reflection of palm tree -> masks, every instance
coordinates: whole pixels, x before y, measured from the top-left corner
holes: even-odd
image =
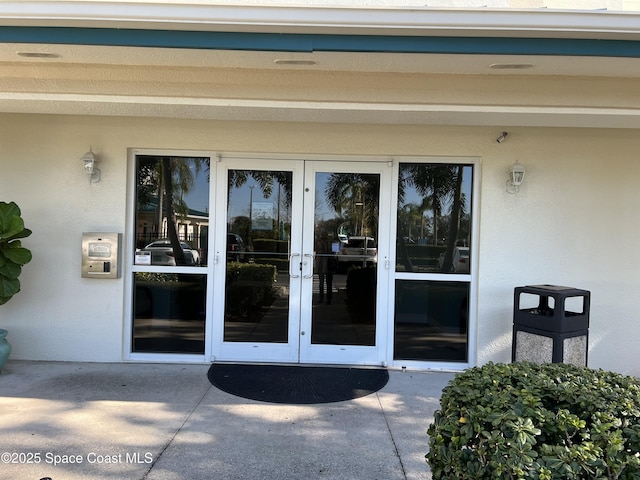
[[[448,201],[452,202],[445,260],[442,271],[448,271],[451,266],[452,256],[460,226],[460,220],[464,207],[461,189],[464,166],[447,164],[402,164],[400,168],[399,183],[399,202],[403,201],[406,187],[410,185],[414,186],[417,193],[429,199],[433,213],[433,233],[434,243],[437,245],[439,235],[438,230],[439,219],[442,214],[443,207]],[[412,266],[407,257],[404,262],[406,266]]]
[[[360,217],[363,231],[373,227],[374,231],[368,232],[377,237],[377,223],[379,210],[378,205],[380,183],[379,176],[375,174],[343,173],[331,173],[325,187],[325,196],[327,204],[339,215],[354,219]]]
[[[292,176],[291,172],[281,171],[268,171],[246,170],[230,170],[228,180],[228,194],[230,194],[233,188],[239,188],[247,182],[251,178],[257,183],[265,198],[270,197],[276,185],[279,184],[284,190],[285,201],[287,205],[291,205]]]
[[[420,223],[421,231],[421,237],[424,238],[424,226],[426,221],[425,218],[425,212],[428,210],[432,209],[431,201],[430,199],[425,197],[419,206],[421,225]]]
[[[453,178],[453,172],[456,166],[446,165],[428,165],[427,168],[420,168],[416,174],[414,183],[418,192],[426,196],[430,195],[433,212],[433,218],[434,230],[433,234],[435,244],[439,238],[438,227],[438,221],[442,211],[443,204],[450,199],[454,189]]]
[[[413,240],[412,229],[414,226],[420,230],[420,238],[424,237],[424,225],[425,223],[424,212],[431,209],[431,200],[425,197],[420,204],[410,203],[405,205],[407,226],[408,228],[408,240]]]
[[[197,158],[191,159],[187,159],[175,157],[163,157],[160,165],[162,173],[161,178],[164,185],[164,193],[165,209],[167,221],[167,234],[173,250],[176,265],[186,265],[186,259],[179,239],[177,230],[176,213],[184,214],[188,214],[188,207],[184,201],[183,194],[189,192],[195,182],[193,173],[190,167],[193,165],[195,173],[199,172],[202,166],[203,159]],[[176,190],[180,196],[176,199]]]
[[[285,222],[283,222],[281,211],[284,208],[286,212],[291,205],[292,197],[292,173],[287,171],[233,170],[228,171],[228,185],[227,194],[229,199],[234,189],[238,189],[244,185],[249,179],[253,179],[260,189],[264,198],[269,198],[277,186],[277,216],[273,232],[274,238],[281,240],[284,239]],[[251,233],[253,189],[255,185],[248,187],[251,189],[248,224],[245,229],[236,227],[245,237],[248,242],[251,242]]]
[[[442,271],[446,272],[451,269],[453,260],[453,254],[460,227],[460,221],[464,208],[462,191],[463,165],[459,165],[456,167],[453,197],[453,201],[450,218],[449,231],[449,235],[443,263]]]
[[[146,207],[154,205],[157,209],[157,229],[156,234],[160,235],[164,216],[167,221],[167,234],[172,246],[175,260],[177,265],[182,265],[186,263],[177,232],[176,215],[187,215],[189,210],[188,206],[184,200],[184,195],[192,189],[195,182],[194,176],[204,167],[209,168],[209,160],[201,158],[166,157],[139,156],[137,170],[137,190],[138,210],[141,211]]]

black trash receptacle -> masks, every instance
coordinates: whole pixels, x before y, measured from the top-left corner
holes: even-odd
[[[590,291],[575,288],[552,285],[536,285],[531,286],[516,287],[514,293],[513,337],[512,346],[512,361],[531,361],[537,363],[567,363],[587,367]],[[537,301],[537,305],[521,308],[523,294]],[[567,310],[567,299],[571,299],[573,310]]]

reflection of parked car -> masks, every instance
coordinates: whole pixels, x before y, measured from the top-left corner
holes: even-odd
[[[469,252],[469,247],[454,247],[453,258],[451,271],[457,273],[469,273],[470,269]],[[445,252],[440,254],[438,261],[439,267],[442,272],[443,267]]]
[[[339,264],[343,266],[350,264],[365,266],[375,264],[377,263],[377,250],[374,238],[370,237],[357,236],[353,236],[344,241],[340,242],[338,258]]]
[[[156,265],[175,266],[176,262],[174,256],[174,252],[171,243],[169,239],[162,239],[153,242],[146,246],[142,251],[146,251],[151,253],[151,264]],[[183,251],[185,259],[185,265],[190,266],[195,266],[200,265],[200,257],[198,251],[191,248],[186,242],[180,242],[180,245]]]
[[[244,260],[246,248],[244,243],[242,239],[238,234],[232,233],[227,233],[227,260],[239,262]]]

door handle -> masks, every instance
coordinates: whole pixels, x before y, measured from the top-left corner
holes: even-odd
[[[300,276],[299,274],[297,275],[293,273],[292,273],[291,269],[294,262],[293,261],[294,257],[300,257],[300,254],[298,253],[294,253],[296,254],[291,254],[289,257],[289,274],[291,278],[299,278]],[[299,271],[301,267],[301,263],[298,268]]]
[[[308,275],[304,275],[303,279],[304,278],[307,279],[312,278],[313,274],[313,255],[311,254],[305,254],[304,257],[307,258],[307,257],[310,258],[310,262],[308,262],[311,266],[310,271],[311,273]],[[303,265],[307,265],[307,262],[306,263],[303,259]]]

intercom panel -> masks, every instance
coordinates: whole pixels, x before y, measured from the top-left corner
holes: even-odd
[[[84,232],[82,239],[82,277],[87,278],[99,278],[104,279],[119,278],[120,274],[119,262],[120,260],[120,254],[121,234],[117,233],[89,232]]]

